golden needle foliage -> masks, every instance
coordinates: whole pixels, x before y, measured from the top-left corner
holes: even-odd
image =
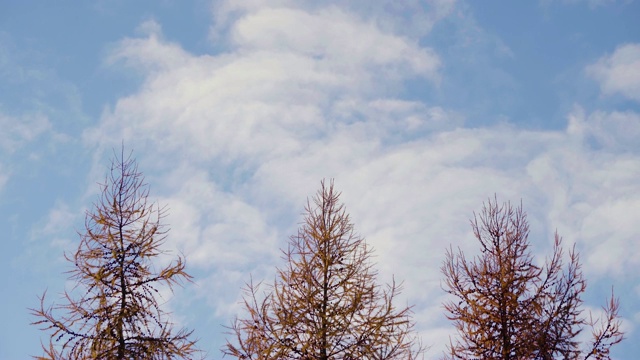
[[[43,346],[45,355],[36,359],[165,359],[188,358],[197,353],[194,341],[189,339],[191,332],[184,329],[173,331],[172,324],[163,319],[167,314],[162,311],[156,298],[161,285],[171,287],[183,280],[190,280],[190,276],[186,273],[184,259],[180,257],[174,262],[159,270],[155,269],[151,260],[161,254],[160,247],[164,241],[167,231],[160,222],[166,213],[158,205],[148,203],[148,187],[134,160],[121,153],[120,157],[113,161],[110,173],[102,187],[102,194],[93,211],[86,214],[85,229],[76,253],[64,256],[73,264],[70,279],[76,282],[76,287],[70,292],[65,292],[63,305],[45,306],[45,293],[41,298],[40,308],[30,310],[39,320],[33,323],[43,325],[43,329],[51,332],[49,346]]]
[[[568,264],[564,266],[563,261],[564,257],[561,239],[556,233],[552,254],[542,266],[537,266],[530,251],[528,242],[529,228],[525,213],[521,205],[515,209],[510,203],[499,205],[496,199],[489,201],[471,223],[475,236],[481,245],[481,254],[472,259],[467,259],[462,251],[449,250],[442,268],[445,279],[445,290],[455,298],[445,304],[445,309],[458,331],[459,339],[450,345],[449,359],[511,359],[515,360],[546,359],[609,359],[610,348],[621,341],[623,337],[618,316],[618,301],[612,296],[604,310],[606,318],[588,321],[582,317],[581,297],[587,286],[582,274],[578,255],[574,247],[568,254]],[[586,324],[592,327],[592,341],[585,348],[576,338]]]
[[[307,203],[304,222],[296,235],[291,237],[288,249],[283,251],[286,267],[277,271],[277,279],[262,299],[258,299],[258,286],[248,283],[244,305],[248,314],[247,318],[237,319],[231,328],[236,344],[229,342],[223,350],[227,355],[242,359],[413,359],[422,353],[422,348],[412,332],[413,324],[408,306],[397,310],[393,303],[401,288],[394,283],[383,287],[375,283],[377,274],[370,260],[371,252],[362,238],[354,234],[353,227],[332,183],[327,187],[323,181],[321,187],[312,203]]]

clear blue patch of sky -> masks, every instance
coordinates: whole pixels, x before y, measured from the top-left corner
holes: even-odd
[[[461,4],[453,15],[436,25],[431,33],[423,41],[424,45],[433,47],[443,60],[443,80],[439,87],[433,87],[420,80],[407,83],[407,95],[458,110],[466,116],[466,126],[481,126],[505,120],[525,128],[538,129],[565,129],[566,115],[576,103],[588,109],[621,107],[638,110],[638,105],[619,97],[602,97],[595,81],[586,77],[584,68],[606,54],[612,53],[618,45],[640,41],[640,2],[613,3],[607,6],[592,8],[585,3],[567,4],[562,2],[542,3],[531,1],[483,1]]]
[[[34,69],[47,74],[46,80],[66,84],[74,88],[83,111],[94,121],[100,114],[104,106],[127,94],[141,79],[135,76],[133,72],[124,72],[104,65],[110,43],[114,44],[126,37],[135,36],[135,29],[146,20],[154,19],[160,23],[168,40],[180,42],[180,46],[193,53],[210,52],[211,46],[208,40],[208,29],[210,25],[210,7],[206,1],[192,1],[187,4],[182,1],[142,1],[48,2],[27,0],[0,3],[0,35],[9,44],[8,51],[18,50],[9,56],[13,58],[12,64]],[[22,81],[14,76],[10,85],[0,85],[1,103],[10,108],[12,103],[19,103],[38,95],[37,91],[42,90],[41,101],[45,103],[66,103],[58,98],[69,94],[55,92],[56,84],[37,83],[34,79]]]

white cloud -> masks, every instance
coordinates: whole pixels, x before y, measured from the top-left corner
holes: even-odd
[[[38,137],[44,133],[51,131],[52,127],[47,117],[40,115],[31,115],[19,117],[10,116],[0,113],[0,126],[3,130],[0,134],[0,148],[7,153],[12,153],[29,142],[33,141]]]
[[[307,0],[292,1],[288,0],[276,0],[267,2],[258,0],[224,0],[214,2],[212,9],[214,20],[210,35],[211,39],[216,42],[223,41],[223,36],[228,27],[240,18],[248,13],[257,12],[264,9],[280,9],[285,8],[318,10],[330,7],[344,9],[349,12],[359,14],[370,23],[374,23],[383,31],[415,37],[420,37],[428,34],[436,23],[451,14],[455,7],[457,0],[407,0],[400,2],[392,0],[382,0],[373,2],[365,0],[337,0],[325,1],[320,3]]]
[[[73,247],[74,242],[77,238],[77,233],[69,230],[73,229],[84,213],[83,211],[73,211],[65,202],[56,202],[55,206],[49,211],[43,224],[39,224],[34,227],[32,231],[32,237],[35,239],[48,238],[52,238],[51,243],[55,247],[64,251],[71,251]],[[41,243],[34,243],[36,246],[41,247]]]
[[[640,136],[640,114],[631,111],[623,112],[614,111],[609,113],[601,111],[596,111],[587,117],[582,109],[577,107],[569,117],[568,131],[573,135],[577,136],[583,141],[589,142],[599,148],[602,147],[619,151],[629,151],[638,150],[639,144],[637,140]]]
[[[586,3],[591,9],[595,9],[600,7],[614,4],[617,2],[627,2],[630,0],[617,1],[619,0],[560,0],[561,3],[570,4],[581,4]],[[547,5],[558,0],[541,0],[541,4]]]
[[[78,215],[70,210],[68,204],[60,202],[49,212],[46,223],[40,230],[43,235],[49,235],[58,233],[66,229],[73,228],[73,224],[77,219]]]
[[[294,232],[307,196],[312,196],[322,178],[334,178],[358,231],[374,246],[382,280],[389,280],[392,273],[406,284],[403,298],[416,305],[416,318],[426,336],[448,325],[442,315],[439,267],[449,244],[473,252],[475,247],[467,220],[483,201],[497,192],[499,199],[522,200],[532,223],[532,240],[536,249],[546,251],[556,226],[569,244],[576,242],[583,253],[586,273],[615,274],[637,268],[640,248],[631,246],[633,224],[637,224],[640,162],[634,139],[639,130],[638,113],[596,112],[587,115],[579,107],[571,114],[566,131],[527,131],[507,125],[465,129],[463,117],[449,109],[397,97],[403,81],[418,75],[437,79],[437,56],[408,38],[398,36],[335,7],[305,11],[301,8],[284,8],[282,4],[277,8],[248,7],[229,24],[232,47],[225,54],[196,56],[163,39],[156,23],[147,24],[147,36],[124,40],[113,52],[112,59],[136,65],[145,79],[139,91],[119,101],[103,115],[98,126],[85,134],[85,141],[109,149],[123,139],[134,148],[156,196],[170,207],[170,246],[182,250],[200,274],[198,296],[205,296],[218,316],[228,318],[233,312],[242,286],[252,272],[255,280],[271,279],[277,261],[277,248],[286,246],[286,237]],[[443,344],[425,336],[426,345],[435,344],[428,356],[439,357]],[[625,248],[623,258],[601,253],[602,249]],[[300,30],[302,23],[313,32]]]
[[[0,151],[0,189],[2,189],[12,175],[12,171],[11,167],[7,165],[9,160],[13,156],[15,152],[38,139],[47,133],[52,133],[52,127],[47,117],[40,115],[26,115],[19,117],[10,116],[0,112]],[[37,158],[37,154],[31,153],[30,158]],[[53,133],[54,137],[57,135]]]
[[[639,113],[596,112],[587,116],[581,108],[576,108],[569,116],[568,135],[563,141],[574,144],[542,155],[529,164],[528,170],[538,185],[546,190],[552,200],[549,209],[549,223],[554,225],[570,244],[575,242],[583,253],[586,273],[592,276],[620,275],[637,266],[637,259],[640,254],[640,247],[634,246],[633,233],[629,225],[640,221],[639,215],[632,210],[640,199],[636,195],[639,189],[636,180],[640,174],[640,159],[637,145],[627,135],[636,133],[640,128]]]
[[[0,190],[2,189],[8,180],[10,175],[9,171],[0,163]]]
[[[600,83],[601,91],[606,95],[620,94],[630,99],[640,101],[640,44],[634,43],[618,46],[613,54],[604,56],[595,63],[586,68],[587,74],[592,77]]]
[[[335,70],[358,71],[369,66],[386,66],[379,70],[388,71],[387,66],[392,67],[392,71],[403,71],[410,70],[425,77],[436,79],[439,60],[432,51],[418,47],[407,39],[383,33],[372,23],[365,23],[335,7],[331,7],[312,14],[304,11],[284,8],[276,9],[267,9],[245,16],[236,23],[232,31],[234,40],[239,47],[244,48],[301,53],[308,56],[323,58],[327,61],[318,62],[319,66],[325,64]]]
[[[181,146],[183,139],[189,139],[191,156],[204,159],[216,156],[235,158],[248,155],[275,156],[297,151],[304,144],[305,138],[323,136],[334,124],[325,121],[336,98],[363,101],[358,97],[383,98],[403,77],[417,75],[436,77],[437,59],[430,50],[421,48],[412,41],[382,33],[373,26],[362,22],[333,8],[313,14],[298,10],[276,9],[262,9],[239,19],[233,27],[237,52],[215,56],[191,57],[176,45],[163,41],[155,24],[143,25],[152,30],[146,38],[125,39],[112,53],[111,61],[121,60],[137,66],[148,75],[143,92],[120,100],[113,111],[104,115],[113,117],[113,121],[105,121],[103,126],[119,129],[135,128],[163,141],[163,151],[169,152]],[[318,36],[293,36],[302,22],[315,26]],[[334,28],[359,35],[347,36],[332,32]],[[284,25],[273,26],[272,17],[278,17]],[[87,138],[110,132],[103,128]],[[279,133],[279,142],[272,141],[275,132]],[[175,130],[166,124],[180,124]],[[139,102],[149,105],[140,108]],[[131,134],[124,133],[122,137],[128,138]],[[129,123],[133,126],[120,126]]]
[[[171,240],[174,246],[189,255],[190,265],[206,269],[215,268],[234,270],[246,269],[251,263],[264,256],[277,256],[278,252],[273,229],[267,226],[263,214],[251,204],[247,203],[237,195],[223,191],[209,178],[205,171],[181,168],[170,176],[179,176],[179,190],[170,197],[160,199],[158,203],[170,205],[167,221],[171,226]]]
[[[189,59],[189,55],[177,45],[165,42],[162,37],[160,25],[153,20],[148,20],[140,25],[137,30],[139,34],[147,36],[144,38],[128,38],[121,41],[121,45],[113,49],[106,60],[107,64],[113,64],[120,60],[125,60],[126,65],[147,71],[170,69],[183,64]],[[145,53],[145,57],[135,56],[140,53]]]

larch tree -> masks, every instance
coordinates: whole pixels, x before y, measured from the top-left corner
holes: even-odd
[[[458,339],[450,344],[447,359],[510,359],[514,360],[549,359],[609,359],[610,348],[621,341],[623,337],[618,316],[619,303],[612,295],[604,309],[605,317],[595,319],[590,315],[588,320],[582,316],[582,295],[586,288],[586,281],[583,276],[578,254],[574,246],[565,258],[561,239],[556,232],[552,253],[542,265],[535,265],[528,240],[529,224],[521,205],[515,208],[509,202],[499,205],[496,198],[486,203],[479,215],[475,215],[471,223],[474,234],[480,245],[481,254],[468,260],[462,251],[448,250],[442,269],[445,279],[443,288],[454,298],[444,304],[448,317],[454,324],[458,332]],[[586,325],[592,328],[592,341],[584,344],[576,338]]]
[[[371,251],[363,238],[355,234],[348,215],[332,183],[327,186],[323,180],[320,189],[312,202],[307,202],[304,220],[296,235],[290,238],[288,249],[283,252],[286,265],[283,269],[278,269],[276,280],[261,297],[258,293],[259,285],[247,284],[244,306],[247,313],[246,318],[236,319],[230,329],[235,338],[222,349],[224,353],[239,359],[346,359],[414,359],[424,352],[418,337],[414,335],[410,307],[397,308],[393,303],[400,291],[400,286],[393,282],[383,287],[376,283],[377,273],[370,259]]]
[[[149,189],[132,156],[125,157],[124,151],[112,161],[110,173],[101,187],[101,195],[92,212],[87,212],[85,219],[85,232],[81,234],[79,246],[73,255],[65,254],[66,259],[71,262],[70,279],[77,285],[71,290],[65,291],[62,305],[45,306],[45,293],[40,299],[40,308],[30,310],[39,319],[33,323],[41,326],[50,333],[49,345],[43,346],[44,354],[36,359],[179,359],[190,358],[199,353],[195,346],[195,341],[190,339],[192,332],[185,329],[174,331],[172,323],[164,319],[168,314],[163,311],[157,297],[162,287],[169,288],[191,278],[185,271],[185,262],[182,256],[157,270],[152,260],[163,253],[160,248],[166,238],[167,229],[162,223],[166,210],[155,203],[148,202]]]

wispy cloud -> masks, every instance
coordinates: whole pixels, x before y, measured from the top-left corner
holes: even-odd
[[[604,95],[610,95],[619,94],[635,101],[640,101],[640,44],[634,43],[620,45],[612,54],[606,55],[601,58],[595,63],[586,68],[586,73],[600,83],[601,90]]]
[[[0,111],[0,150],[0,190],[9,180],[12,174],[12,169],[8,164],[10,159],[14,158],[16,152],[31,143],[48,134],[53,135],[52,126],[47,117],[40,115],[28,115],[17,117],[4,114]]]
[[[2,128],[2,132],[0,132],[0,148],[7,153],[12,153],[27,143],[33,141],[41,135],[52,130],[52,126],[47,117],[42,115],[24,116],[18,117],[10,116],[0,113],[0,128]]]
[[[541,3],[547,5],[553,2],[560,2],[566,4],[586,4],[592,9],[596,9],[600,7],[612,5],[618,3],[622,3],[629,2],[629,0],[571,0],[541,0]]]

